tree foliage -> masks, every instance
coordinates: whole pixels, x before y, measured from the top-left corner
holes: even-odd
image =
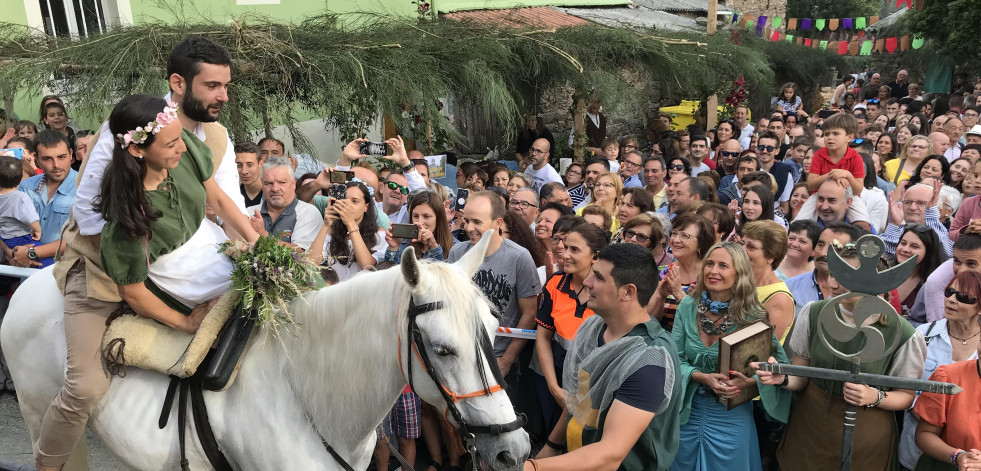
[[[767,58],[758,47],[740,47],[723,36],[671,34],[650,30],[615,28],[593,25],[557,29],[514,28],[442,19],[425,20],[385,17],[364,17],[352,22],[332,14],[322,14],[291,25],[259,17],[240,18],[230,23],[153,23],[113,29],[106,33],[76,41],[49,37],[10,24],[0,26],[0,81],[7,89],[39,95],[43,87],[71,97],[74,108],[100,120],[121,97],[131,93],[165,93],[165,61],[172,47],[188,35],[205,35],[228,49],[233,59],[230,99],[222,118],[235,139],[247,139],[249,129],[270,129],[272,125],[286,124],[299,151],[312,150],[294,124],[303,116],[323,116],[339,127],[345,139],[362,134],[381,111],[392,118],[401,132],[419,126],[446,141],[435,145],[465,144],[461,136],[437,110],[446,95],[498,121],[500,129],[517,130],[522,113],[535,107],[533,91],[563,86],[620,98],[635,90],[631,78],[660,82],[665,92],[688,96],[705,96],[725,91],[735,78],[742,76],[751,83],[770,84],[774,75]]]
[[[858,16],[869,16],[878,14],[882,4],[882,0],[787,0],[787,16],[799,18],[852,18]]]
[[[981,24],[981,3],[976,0],[932,0],[924,2],[924,9],[910,11],[905,16],[905,23],[912,36],[920,36],[928,40],[931,47],[941,54],[956,58],[959,65],[971,65],[976,69],[981,61],[981,44],[978,40],[978,29]]]

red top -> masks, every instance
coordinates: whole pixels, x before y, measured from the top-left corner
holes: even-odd
[[[809,174],[823,175],[828,173],[834,169],[843,169],[848,171],[856,178],[860,180],[864,179],[865,175],[865,167],[864,162],[861,156],[858,152],[851,148],[847,148],[844,157],[836,163],[832,162],[829,157],[829,151],[825,146],[814,153],[811,164]]]

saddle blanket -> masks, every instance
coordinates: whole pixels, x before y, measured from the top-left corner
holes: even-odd
[[[135,367],[159,372],[168,375],[184,378],[194,375],[203,360],[208,353],[226,322],[234,311],[240,294],[236,291],[229,291],[224,294],[208,313],[195,334],[189,334],[161,323],[151,318],[140,316],[132,312],[111,319],[102,341],[102,357],[104,366],[109,374],[125,376],[126,367]]]

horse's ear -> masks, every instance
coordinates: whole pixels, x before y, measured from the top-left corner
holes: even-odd
[[[487,249],[492,237],[493,230],[489,230],[484,233],[478,243],[462,257],[456,263],[462,268],[469,278],[473,277],[480,266],[483,262]]]
[[[401,258],[400,265],[402,273],[408,284],[413,287],[417,286],[420,280],[420,273],[419,264],[416,257],[414,248],[410,244],[403,252]]]

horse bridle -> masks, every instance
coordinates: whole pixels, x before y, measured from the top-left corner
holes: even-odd
[[[457,394],[449,390],[440,378],[424,346],[422,335],[416,321],[419,315],[441,309],[445,306],[441,301],[418,305],[414,303],[414,298],[410,295],[407,317],[407,335],[410,339],[406,346],[406,353],[408,373],[406,376],[410,386],[415,390],[413,383],[411,354],[414,349],[417,358],[426,372],[435,384],[447,405],[444,416],[448,413],[452,415],[464,440],[467,451],[472,454],[476,454],[475,440],[477,435],[499,436],[520,429],[527,421],[526,415],[519,413],[514,421],[503,424],[477,425],[467,423],[456,404],[461,400],[486,396],[504,390],[506,385],[497,364],[492,355],[488,357],[487,352],[492,352],[488,335],[478,332],[477,366],[482,370],[481,355],[485,358],[498,385],[489,386],[484,382],[483,389],[468,394]],[[399,365],[401,370],[401,339],[399,339]]]

